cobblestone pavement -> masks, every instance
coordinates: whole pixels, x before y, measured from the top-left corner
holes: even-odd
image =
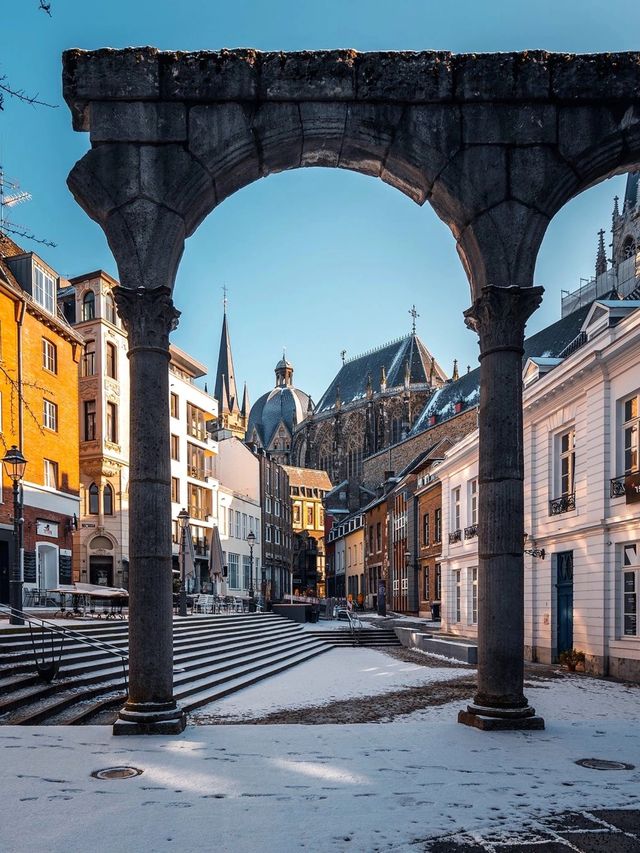
[[[474,834],[458,834],[430,842],[423,848],[424,853],[528,853],[568,853],[573,850],[582,853],[640,853],[640,809],[621,810],[596,810],[588,812],[568,812],[547,818],[534,829],[524,826],[518,833],[490,834],[482,836]]]

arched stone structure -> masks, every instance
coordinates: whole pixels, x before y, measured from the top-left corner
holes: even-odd
[[[523,695],[523,519],[521,397],[521,351],[526,321],[541,301],[542,289],[532,287],[536,256],[550,218],[568,199],[599,180],[640,164],[640,54],[573,55],[538,52],[455,56],[447,53],[357,53],[353,51],[266,53],[244,50],[209,53],[166,53],[147,49],[70,51],[64,54],[64,90],[77,130],[90,131],[92,148],[72,170],[68,183],[79,204],[102,226],[118,264],[121,283],[118,307],[129,332],[132,388],[131,497],[131,694],[115,730],[169,730],[183,725],[171,689],[170,528],[166,366],[168,334],[176,317],[170,296],[185,239],[225,197],[261,177],[285,169],[316,165],[346,168],[379,177],[421,204],[428,201],[451,229],[471,287],[472,305],[465,317],[479,335],[481,363],[479,585],[479,676],[475,703],[460,719],[481,727],[542,727]]]

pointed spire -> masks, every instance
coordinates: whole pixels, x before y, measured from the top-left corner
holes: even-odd
[[[241,411],[241,416],[245,418],[249,415],[249,402],[247,385],[246,380],[244,384],[243,397]]]
[[[225,413],[229,411],[229,404],[227,392],[226,376],[223,374],[221,374],[221,382],[220,389],[221,387],[220,396],[217,392],[215,396],[219,403],[219,407],[220,413]]]
[[[214,395],[222,405],[223,397],[223,383],[224,387],[224,394],[226,398],[226,410],[234,408],[237,404],[238,396],[235,379],[235,374],[226,311],[226,286],[225,288],[224,312],[221,334]]]
[[[452,381],[457,381],[459,378],[458,364],[458,360],[454,358],[453,367]]]
[[[413,304],[411,309],[408,312],[412,318],[412,334],[415,335],[416,331],[416,319],[420,316],[416,309],[415,303]]]
[[[614,207],[613,211],[612,218],[614,222],[620,217],[619,206],[619,197],[616,195],[614,198]]]
[[[386,372],[384,364],[383,364],[381,368],[380,387],[382,391],[386,390],[386,382],[387,384]]]
[[[404,384],[405,388],[409,388],[411,373],[408,358],[405,362],[404,379]]]
[[[373,395],[373,388],[372,384],[371,373],[369,372],[367,377],[366,392],[367,399],[371,399]]]
[[[607,262],[605,250],[604,237],[605,232],[602,228],[598,233],[599,236],[595,270],[596,277],[605,273],[607,269]]]
[[[436,358],[432,357],[429,374],[429,384],[432,388],[433,387],[435,378],[435,359]]]

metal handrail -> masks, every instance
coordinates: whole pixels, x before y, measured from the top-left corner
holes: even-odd
[[[128,653],[109,643],[83,634],[65,626],[61,626],[49,621],[4,604],[0,604],[0,612],[20,617],[29,624],[30,629],[34,626],[48,629],[51,633],[61,635],[63,642],[67,638],[119,657],[122,664],[125,689],[128,689],[126,666],[128,662]]]
[[[346,612],[349,623],[351,635],[354,643],[359,643],[359,639],[356,633],[356,628],[362,629],[363,625],[359,617],[347,609]]]

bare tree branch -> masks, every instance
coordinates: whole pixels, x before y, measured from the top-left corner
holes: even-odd
[[[0,75],[0,110],[3,110],[4,96],[6,94],[32,106],[43,106],[51,108],[58,108],[59,105],[50,104],[39,99],[38,92],[34,95],[30,95],[21,89],[14,89],[8,84],[6,75]]]
[[[39,0],[39,9],[43,11],[50,17],[52,16],[51,8],[53,3],[49,2],[45,2],[45,0]]]

